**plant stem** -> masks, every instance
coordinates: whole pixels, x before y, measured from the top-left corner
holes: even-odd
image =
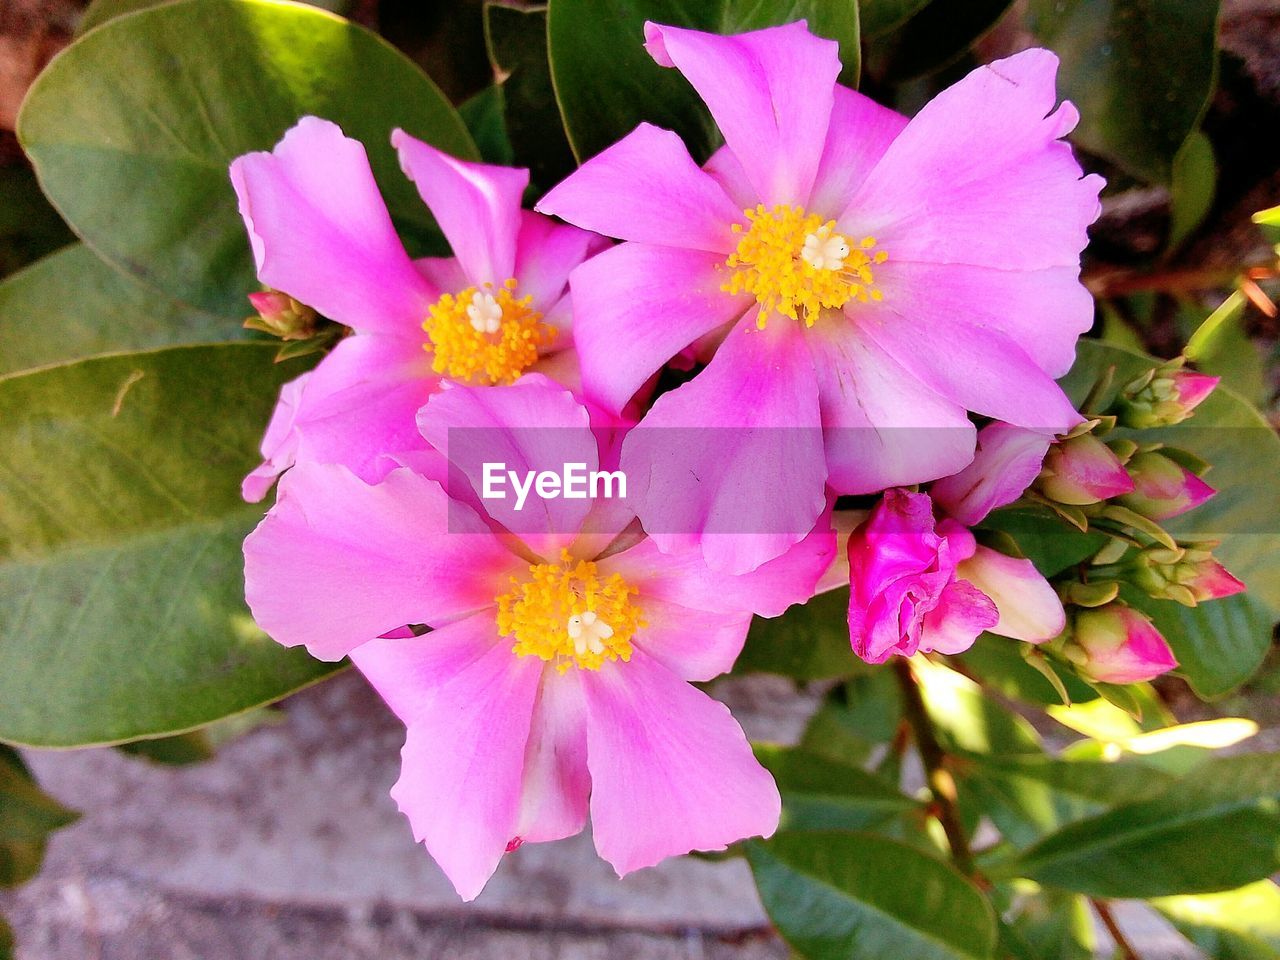
[[[1090,898],[1090,903],[1116,944],[1123,960],[1141,960],[1141,959],[1120,928],[1107,902],[1099,899]]]
[[[903,658],[894,658],[893,668],[902,693],[905,718],[912,730],[926,775],[926,781],[933,799],[932,811],[942,827],[950,847],[954,864],[967,876],[974,877],[976,872],[968,838],[961,822],[956,804],[956,784],[951,774],[946,768],[946,755],[938,741],[921,695],[918,682],[907,660]]]

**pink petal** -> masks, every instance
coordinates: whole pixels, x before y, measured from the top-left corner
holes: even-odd
[[[532,297],[531,307],[545,315],[552,312],[567,294],[569,273],[591,255],[607,247],[607,241],[595,234],[555,222],[541,215],[523,211],[517,242],[514,276],[518,280],[517,295]]]
[[[624,443],[622,465],[632,485],[631,498],[646,530],[666,553],[698,541],[709,566],[725,573],[744,574],[781,555],[807,535],[826,506],[824,487],[826,475],[813,364],[799,325],[779,322],[760,332],[749,315],[735,327],[706,368],[690,382],[660,397]]]
[[[539,212],[553,214],[590,231],[626,240],[727,254],[737,245],[731,225],[743,221],[743,211],[711,177],[698,168],[677,134],[643,122],[631,133],[584,164],[535,205]]]
[[[817,376],[830,487],[842,494],[867,494],[893,486],[920,483],[959,469],[972,458],[975,432],[964,408],[934,393],[841,315],[832,313],[823,316],[807,336]]]
[[[318,659],[337,660],[356,647],[400,626],[413,623],[440,623],[489,605],[504,587],[509,570],[521,563],[494,539],[478,519],[452,504],[438,484],[406,469],[396,469],[375,487],[365,484],[344,467],[303,462],[294,467],[281,482],[276,504],[245,542],[246,599],[260,627],[285,646],[303,645]]]
[[[507,471],[515,471],[523,484],[526,474],[548,471],[561,475],[567,464],[581,464],[587,473],[599,469],[598,445],[590,427],[588,412],[567,390],[539,377],[509,386],[481,387],[453,386],[433,396],[418,414],[419,427],[427,441],[446,456],[460,474],[457,483],[468,484],[489,516],[536,547],[538,534],[576,534],[591,507],[591,500],[540,496],[532,487],[520,508]],[[490,479],[492,497],[485,497],[485,464],[499,464],[503,482]],[[450,488],[456,500],[460,496],[451,479]]]
[[[629,663],[608,663],[600,672],[582,676],[588,708],[588,759],[592,780],[591,813],[596,849],[622,875],[691,850],[719,850],[745,837],[772,835],[780,814],[780,798],[771,777],[755,760],[745,736],[724,705],[695,690],[641,650],[635,650]]]
[[[752,617],[750,613],[715,613],[700,609],[694,609],[646,595],[641,601],[646,625],[635,637],[635,645],[641,648],[679,678],[688,681],[708,681],[730,670],[742,649]]]
[[[311,373],[307,372],[283,385],[260,447],[264,462],[247,475],[242,484],[242,497],[249,502],[258,502],[263,499],[278,475],[291,466],[295,460],[298,443],[298,437],[294,427],[304,387]]]
[[[723,258],[718,255],[628,242],[599,254],[575,270],[571,279],[575,319],[574,340],[581,362],[586,394],[612,412],[619,412],[652,374],[684,348],[721,325],[741,316],[753,301],[750,295],[731,296],[721,291]]]
[[[233,161],[230,172],[262,282],[359,331],[404,334],[417,328],[438,295],[415,269],[396,234],[372,174],[363,145],[344,136],[336,124],[306,116],[287,132],[274,151],[245,154]]]
[[[1031,270],[1000,269],[956,263],[916,263],[896,261],[890,252],[890,261],[876,269],[876,280],[885,286],[885,302],[900,315],[919,315],[923,309],[937,316],[945,312],[978,328],[994,330],[1015,343],[1042,371],[1054,378],[1064,375],[1074,363],[1078,337],[1091,328],[1094,320],[1094,300],[1079,280],[1079,265]],[[927,307],[926,303],[945,307],[945,311]]]
[[[995,604],[981,591],[962,579],[948,585],[941,594],[938,603],[925,617],[919,651],[956,654],[968,649],[980,634],[997,623],[998,615]]]
[[[344,464],[366,482],[376,482],[387,471],[383,461],[386,456],[420,450],[427,446],[416,427],[416,413],[438,387],[441,379],[430,370],[429,360],[419,341],[360,334],[343,339],[313,371],[302,395],[293,426],[299,437],[299,459]]]
[[[1047,50],[1031,49],[975,70],[927,104],[891,144],[849,203],[840,227],[859,236],[874,234],[892,261],[977,264],[1010,271],[1075,266],[1087,241],[1086,229],[1099,213],[1098,193],[1104,181],[1096,176],[1083,177],[1067,143],[1058,141],[1075,125],[1078,115],[1069,103],[1054,112],[1057,58]]]
[[[1008,556],[986,547],[979,546],[972,557],[960,563],[956,574],[970,583],[993,601],[999,614],[999,621],[989,628],[993,633],[1030,643],[1040,643],[1058,636],[1065,627],[1065,611],[1057,593],[1030,560]]]
[[[414,260],[414,265],[425,278],[438,290],[442,292],[459,293],[471,284],[461,264],[455,257],[426,257]]]
[[[1016,501],[1039,474],[1051,440],[1047,435],[995,421],[983,428],[978,435],[977,450],[972,463],[960,472],[937,481],[930,490],[931,498],[952,517],[967,525],[976,525],[992,510]]]
[[[735,205],[742,210],[755,207],[759,203],[758,195],[741,163],[731,149],[726,145],[718,148],[703,166],[703,170],[715,180],[729,196]]]
[[[976,413],[1049,434],[1064,433],[1083,420],[1059,386],[1008,335],[967,318],[957,305],[932,299],[929,291],[894,282],[883,267],[876,277],[884,292],[883,303],[854,304],[847,310],[861,332],[938,395]]]
[[[894,140],[907,125],[908,119],[895,111],[880,105],[866,96],[838,84],[835,89],[833,110],[808,209],[825,217],[833,218],[843,212],[860,185]]]
[[[652,23],[645,23],[646,48],[660,66],[676,67],[687,78],[707,105],[727,143],[742,164],[761,201],[768,205],[785,203],[805,205],[813,187],[832,111],[836,79],[841,69],[836,42],[814,37],[803,20],[785,25],[727,37]]]
[[[577,670],[572,670],[563,675],[544,669],[524,763],[521,810],[514,838],[524,843],[550,841],[580,833],[586,823],[591,782],[587,764],[586,709]]]
[[[830,565],[836,552],[836,537],[828,520],[820,519],[811,533],[781,556],[764,563],[752,572],[736,576],[709,569],[697,545],[663,553],[649,537],[627,550],[600,561],[601,570],[620,573],[626,580],[639,588],[643,597],[657,599],[687,608],[724,614],[748,611],[768,617],[778,616],[795,603],[805,602],[814,595],[818,582]]]
[[[517,832],[521,815],[522,771],[543,664],[536,658],[514,656],[507,645],[498,640],[492,619],[476,617],[465,622],[476,631],[476,643],[491,643],[486,652],[454,675],[434,685],[417,707],[418,717],[408,725],[400,778],[390,791],[400,810],[408,817],[416,840],[423,843],[448,877],[461,898],[469,902],[481,892]]]
[[[521,202],[530,177],[527,170],[461,161],[398,129],[391,136],[392,146],[399,152],[402,169],[413,182],[424,202],[431,211],[472,284],[492,283],[499,284],[514,276],[517,238],[522,216]]]

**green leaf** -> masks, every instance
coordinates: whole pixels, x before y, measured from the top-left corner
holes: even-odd
[[[173,0],[93,0],[84,11],[76,30],[76,36],[80,36],[90,30],[120,16],[163,5]],[[300,2],[336,13],[345,14],[351,5],[351,0],[297,0]]]
[[[1199,129],[1192,131],[1174,156],[1171,171],[1171,223],[1167,246],[1172,249],[1180,246],[1202,222],[1211,209],[1215,193],[1217,170],[1212,146],[1208,138]]]
[[[799,606],[794,606],[779,617],[769,619],[758,617],[753,619],[745,646],[734,668],[737,673],[760,672],[779,674],[802,680],[832,679],[851,676],[864,669],[851,650],[847,620],[848,590],[844,588],[822,594]]]
[[[278,724],[283,719],[279,712],[269,707],[263,707],[235,714],[200,728],[172,736],[132,741],[117,745],[120,751],[161,765],[182,766],[204,762],[214,757],[221,746],[259,727]]]
[[[33,173],[22,166],[0,166],[0,278],[6,277],[23,266],[52,252],[58,248],[74,241],[74,236],[42,194]]]
[[[1280,617],[1280,567],[1272,561],[1280,545],[1280,495],[1273,479],[1280,474],[1280,439],[1263,416],[1230,388],[1220,385],[1188,421],[1171,428],[1134,433],[1144,442],[1160,441],[1190,452],[1213,466],[1206,479],[1219,491],[1207,503],[1162,525],[1177,535],[1222,539],[1214,554],[1249,587],[1248,593],[1187,608],[1175,603],[1130,596],[1131,600],[1151,615],[1178,657],[1180,672],[1202,698],[1224,696],[1254,675],[1271,644],[1271,627]],[[1114,393],[1129,380],[1157,363],[1152,358],[1086,339],[1080,343],[1077,363],[1062,383],[1076,401],[1108,366],[1116,366]]]
[[[78,234],[103,258],[174,297],[212,312],[234,316],[243,312],[244,294],[256,288],[253,264],[228,174],[229,162],[245,152],[270,149],[301,116],[312,114],[333,120],[365,144],[391,212],[409,228],[429,229],[431,220],[410,182],[402,175],[388,137],[396,126],[467,159],[477,156],[460,118],[431,81],[411,62],[376,35],[316,8],[271,0],[181,0],[116,19],[86,34],[51,63],[31,88],[19,119],[18,133],[49,197]]]
[[[0,284],[0,377],[28,369],[109,353],[143,350],[172,345],[243,339],[247,332],[236,322],[180,303],[133,280],[104,263],[82,244],[74,244],[32,265]]]
[[[679,133],[697,160],[704,161],[719,142],[711,119],[693,89],[676,70],[658,67],[643,48],[643,24],[647,21],[720,33],[734,33],[806,19],[813,33],[839,41],[843,68],[841,82],[856,86],[859,68],[858,6],[856,0],[708,0],[692,4],[684,0],[550,0],[548,11],[549,56],[555,91],[570,144],[579,161],[594,155],[633,130],[643,120]]]
[[[996,941],[995,915],[983,894],[953,868],[913,848],[876,835],[836,832],[786,833],[766,842],[749,842],[747,852],[763,905],[780,933],[790,946],[810,960],[975,960],[992,956]]]
[[[1280,889],[1272,880],[1262,880],[1239,889],[1220,893],[1157,898],[1151,905],[1162,914],[1189,940],[1213,960],[1272,960],[1280,954]]]
[[[255,448],[281,383],[301,371],[295,364],[274,364],[275,344],[243,344],[175,348],[91,359],[0,380],[0,447],[6,455],[0,475],[0,663],[0,739],[38,746],[81,746],[178,733],[280,697],[333,671],[337,665],[313,662],[302,650],[283,650],[255,627],[243,603],[241,541],[262,515],[262,508],[240,502],[239,480],[256,463]]]
[[[902,25],[912,16],[928,4],[931,0],[860,0],[859,11],[861,32],[864,40],[874,39]]]
[[[1012,0],[933,0],[891,32],[880,36],[867,52],[867,71],[882,81],[898,83],[934,72],[953,63],[996,24],[1010,7]]]
[[[485,31],[489,57],[496,73],[503,78],[501,88],[504,92],[506,125],[517,162],[531,169],[531,182],[543,192],[565,177],[575,166],[574,156],[563,128],[552,82],[547,47],[547,12],[545,7],[513,7],[491,2],[485,5]]]
[[[980,528],[1004,532],[1013,538],[1022,554],[1033,562],[1044,575],[1052,576],[1089,558],[1107,542],[1107,535],[1095,532],[1082,532],[1046,508],[1035,506],[996,510],[982,521]]]
[[[79,814],[63,806],[39,788],[17,752],[0,744],[0,887],[12,886],[25,881],[36,873],[42,860],[48,834],[75,821]]]
[[[956,658],[964,667],[966,672],[1008,697],[1028,703],[1044,706],[1062,704],[1062,699],[1046,677],[1028,663],[1023,654],[1024,643],[991,634],[983,634],[971,648]],[[1089,686],[1071,675],[1063,673],[1060,678],[1073,702],[1085,702],[1097,698],[1097,693]]]
[[[1035,896],[1020,896],[1016,914],[1002,930],[1002,945],[1016,944],[1011,951],[1018,960],[1095,960],[1096,942],[1091,915],[1086,900],[1080,897],[1042,889]]]
[[[1082,119],[1072,138],[1085,149],[1110,159],[1133,174],[1154,183],[1171,183],[1175,156],[1197,126],[1216,82],[1217,0],[1031,0],[1028,23],[1036,37],[1060,56],[1059,92],[1078,106]]]
[[[504,91],[502,86],[495,84],[484,89],[459,105],[459,112],[478,148],[481,158],[485,163],[508,166],[514,164],[514,156],[506,125]]]
[[[769,744],[757,744],[754,749],[758,760],[772,773],[782,796],[783,810],[779,830],[858,830],[871,829],[920,806],[890,783],[858,766],[800,748],[786,748]]]
[[[962,751],[977,753],[1012,754],[1041,753],[1040,738],[1025,719],[999,705],[971,680],[948,668],[918,657],[912,660],[912,667],[919,681],[924,702],[943,747],[951,752]]]
[[[1153,799],[1121,805],[1099,815],[1069,824],[1009,861],[991,867],[992,877],[1026,877],[1047,885],[1099,897],[1152,897],[1232,889],[1268,876],[1280,867],[1280,754],[1247,754],[1210,760]]]

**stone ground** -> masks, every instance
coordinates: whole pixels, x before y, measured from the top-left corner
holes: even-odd
[[[289,700],[281,723],[260,728],[223,747],[214,760],[190,767],[163,767],[110,750],[26,753],[44,788],[85,813],[82,821],[54,835],[41,876],[0,899],[19,939],[18,960],[394,960],[420,958],[456,960],[634,958],[638,960],[785,960],[787,950],[770,932],[743,861],[712,863],[684,857],[619,881],[593,853],[588,837],[525,847],[507,859],[475,904],[461,905],[426,853],[416,846],[387,792],[397,775],[401,730],[354,673],[347,673]],[[794,738],[813,703],[771,678],[753,678],[724,692],[753,737]],[[1197,956],[1156,920],[1126,912],[1121,920],[1142,946],[1144,960],[1181,960]]]

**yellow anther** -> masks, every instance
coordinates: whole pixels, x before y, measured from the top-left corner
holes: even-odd
[[[423,326],[428,339],[424,347],[432,356],[432,370],[455,380],[477,385],[511,384],[538,359],[540,351],[553,340],[556,330],[542,321],[541,314],[530,308],[531,296],[516,299],[516,280],[510,279],[496,289],[487,283],[483,288],[469,288],[457,294],[446,294],[431,306]]]
[[[882,293],[875,289],[871,265],[886,262],[887,254],[883,251],[867,255],[876,245],[875,237],[864,237],[855,248],[848,238],[835,230],[836,224],[798,206],[778,205],[770,209],[761,205],[744,211],[750,225],[744,232],[743,225],[734,223],[730,230],[742,236],[724,265],[734,271],[720,289],[729,294],[752,293],[760,307],[757,324],[762,330],[774,312],[812,326],[823,308],[839,309],[852,300],[863,302],[882,300]]]
[[[639,605],[634,601],[638,591],[617,574],[601,578],[595,562],[575,559],[566,551],[562,551],[560,562],[531,564],[526,579],[511,577],[511,590],[495,598],[498,607],[497,624],[500,635],[514,640],[513,651],[517,656],[536,656],[564,672],[572,666],[588,670],[599,670],[605,661],[629,661],[632,651],[631,641],[636,631],[645,625]]]

